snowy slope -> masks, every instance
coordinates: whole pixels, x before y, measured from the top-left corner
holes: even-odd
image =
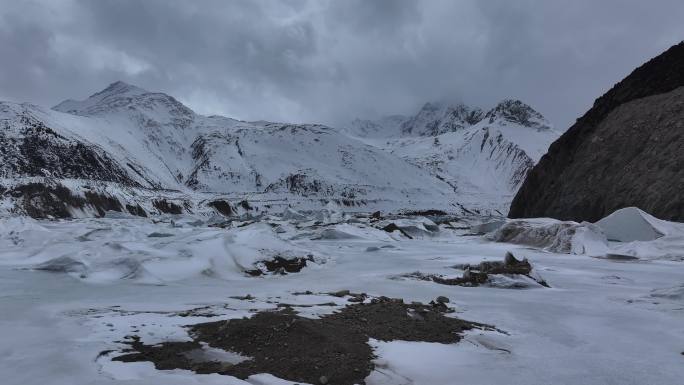
[[[472,208],[497,210],[504,215],[512,199],[527,173],[546,151],[548,147],[559,135],[542,115],[524,103],[516,100],[504,100],[486,113],[477,108],[471,108],[462,104],[448,105],[428,103],[414,116],[401,123],[402,136],[368,137],[363,139],[368,143],[384,149],[424,169],[450,185],[455,190],[460,202]]]
[[[338,197],[350,199],[385,197],[399,200],[425,194],[436,199],[447,199],[451,189],[447,185],[427,175],[422,170],[383,151],[350,138],[324,126],[308,125],[292,125],[268,123],[239,124],[235,129],[222,132],[216,131],[198,136],[192,146],[196,164],[187,183],[194,188],[209,191],[254,191],[324,197]]]

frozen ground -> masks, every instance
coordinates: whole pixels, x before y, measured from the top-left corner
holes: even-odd
[[[594,256],[555,253],[524,245],[493,242],[469,233],[465,223],[442,224],[437,231],[431,220],[406,219],[402,221],[343,218],[332,216],[311,220],[289,221],[268,217],[259,223],[236,222],[225,228],[207,226],[205,221],[187,217],[161,220],[125,218],[82,219],[69,221],[35,221],[23,218],[0,219],[0,372],[3,384],[290,384],[265,373],[242,380],[216,374],[198,374],[183,370],[156,370],[151,362],[125,363],[110,360],[127,346],[119,342],[127,335],[139,335],[145,343],[189,340],[183,325],[249,316],[259,310],[276,308],[279,303],[315,306],[294,308],[307,316],[328,313],[348,303],[348,298],[323,294],[341,290],[427,303],[439,296],[448,296],[458,318],[494,325],[499,331],[471,331],[457,344],[370,340],[376,355],[375,369],[366,380],[366,384],[680,384],[684,375],[684,242],[677,226],[660,240],[607,244],[632,258],[598,258]],[[412,272],[457,276],[463,272],[451,266],[503,259],[506,250],[529,259],[535,270],[550,286],[529,285],[527,289],[508,289],[496,284],[473,287],[451,286],[403,277]],[[277,256],[310,258],[299,274],[249,276],[245,270],[265,267],[256,262]],[[207,348],[206,356],[228,362],[245,358]],[[377,229],[394,221],[413,237]]]

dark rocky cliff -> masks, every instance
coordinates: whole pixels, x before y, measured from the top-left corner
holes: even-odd
[[[510,218],[533,217],[552,217],[567,220],[597,220],[621,207],[636,206],[660,218],[680,221],[684,220],[684,89],[679,87],[684,86],[684,41],[674,46],[635,70],[605,94],[596,100],[592,108],[550,147],[549,151],[529,173],[513,201],[509,214]]]

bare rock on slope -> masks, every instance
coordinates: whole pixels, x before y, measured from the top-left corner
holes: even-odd
[[[593,107],[550,147],[549,151],[531,171],[513,201],[509,214],[510,218],[539,217],[552,217],[564,220],[595,221],[618,209],[635,205],[659,218],[671,220],[684,220],[684,41],[638,68],[595,102]]]

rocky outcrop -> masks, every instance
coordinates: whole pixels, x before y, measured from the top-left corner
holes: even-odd
[[[438,103],[426,103],[416,115],[408,119],[401,124],[400,128],[403,135],[407,135],[434,136],[448,132],[455,132],[471,126],[482,120],[483,114],[482,110],[478,108],[472,108],[461,103],[453,105],[445,105]]]
[[[141,186],[129,174],[127,170],[122,167],[101,148],[93,144],[63,136],[38,119],[32,116],[28,109],[13,109],[11,105],[0,103],[0,147],[3,151],[0,155],[0,177],[4,178],[27,177],[43,177],[97,180],[120,183],[129,186]]]
[[[535,217],[552,217],[564,220],[595,221],[622,207],[636,206],[662,219],[684,221],[684,41],[638,68],[595,102],[593,107],[550,147],[548,152],[529,173],[512,203],[509,214],[510,218]]]

